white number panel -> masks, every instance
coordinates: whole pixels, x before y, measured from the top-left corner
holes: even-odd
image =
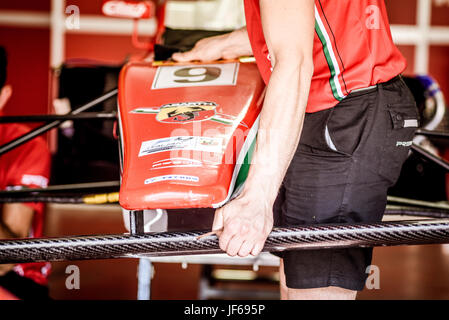
[[[213,86],[228,86],[236,84],[238,75],[239,63],[228,63],[224,64],[216,64],[181,66],[165,66],[159,67],[152,85],[152,89],[176,88],[181,87]]]

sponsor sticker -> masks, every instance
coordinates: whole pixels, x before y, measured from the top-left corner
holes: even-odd
[[[48,182],[49,182],[48,178],[44,177],[40,175],[32,175],[26,174],[22,176],[21,183],[24,185],[34,185],[38,186],[42,188],[46,188],[48,186]]]
[[[136,3],[125,1],[108,1],[103,4],[102,10],[105,15],[114,17],[127,18],[142,19],[149,18],[152,14],[154,10],[152,2],[144,2]]]
[[[175,136],[177,137],[172,137],[153,140],[147,141],[143,141],[139,152],[139,157],[152,154],[166,151],[183,150],[188,150],[206,152],[211,152],[215,153],[222,152],[222,138],[205,137],[193,136]]]
[[[200,167],[202,166],[202,162],[197,160],[185,158],[173,158],[169,159],[166,159],[157,161],[153,163],[152,168],[153,169],[162,169],[166,168],[183,167]]]
[[[413,141],[397,141],[396,143],[396,147],[402,146],[403,147],[408,147],[412,145]]]
[[[212,102],[189,102],[185,103],[178,103],[165,105],[160,108],[159,112],[156,117],[157,120],[161,122],[177,123],[178,122],[187,122],[207,120],[211,118],[215,115],[216,104]]]
[[[416,119],[407,119],[405,120],[404,121],[404,128],[413,127],[418,127],[418,120]]]
[[[169,181],[174,181],[193,182],[197,182],[199,181],[199,177],[195,176],[181,175],[163,175],[165,176],[161,176],[150,178],[145,180],[145,185],[154,183],[158,182]]]
[[[152,89],[158,89],[173,88],[207,86],[230,86],[236,84],[238,75],[239,63],[226,63],[224,64],[217,64],[195,65],[187,66],[183,65],[171,66],[164,66],[158,67],[152,86]]]
[[[227,125],[231,125],[236,121],[236,117],[228,115],[217,113],[216,109],[218,105],[214,102],[199,101],[197,102],[183,102],[166,104],[158,108],[157,107],[143,108],[136,108],[129,113],[140,114],[156,114],[156,120],[163,123],[182,124],[208,120],[218,122]],[[240,124],[246,126],[246,124],[242,123]]]

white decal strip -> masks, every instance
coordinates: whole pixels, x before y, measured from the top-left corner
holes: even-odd
[[[145,180],[145,185],[154,183],[158,182],[169,181],[174,181],[193,182],[198,182],[199,178],[195,176],[179,175],[163,175],[165,176],[161,176],[150,178]]]
[[[222,152],[222,148],[223,142],[222,138],[205,137],[193,136],[174,136],[176,137],[171,137],[147,141],[142,142],[141,149],[140,147],[139,157],[161,152],[179,150],[187,150],[218,153]]]

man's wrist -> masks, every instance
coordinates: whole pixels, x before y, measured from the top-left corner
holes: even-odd
[[[252,50],[248,35],[246,29],[247,28],[242,28],[233,31],[224,35],[226,37],[225,46],[226,47],[239,47],[240,49],[248,52],[248,54],[252,54]]]
[[[243,189],[242,196],[252,201],[265,201],[268,205],[272,206],[276,200],[279,190],[280,185],[276,181],[271,178],[271,179],[267,177],[263,178],[253,179],[248,179]]]

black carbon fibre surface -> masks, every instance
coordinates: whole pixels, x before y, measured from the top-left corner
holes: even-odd
[[[119,235],[89,236],[41,239],[7,240],[0,241],[0,263],[14,263],[44,261],[120,258],[140,254],[147,256],[162,256],[195,254],[220,253],[217,236],[212,235],[199,240],[196,238],[206,232],[179,232],[151,233],[139,235],[131,235],[127,234]],[[288,249],[316,249],[350,247],[362,247],[408,245],[438,243],[449,243],[449,219],[410,221],[400,222],[388,222],[373,224],[349,224],[308,226],[293,228],[275,228],[266,241],[264,251],[282,251]]]

